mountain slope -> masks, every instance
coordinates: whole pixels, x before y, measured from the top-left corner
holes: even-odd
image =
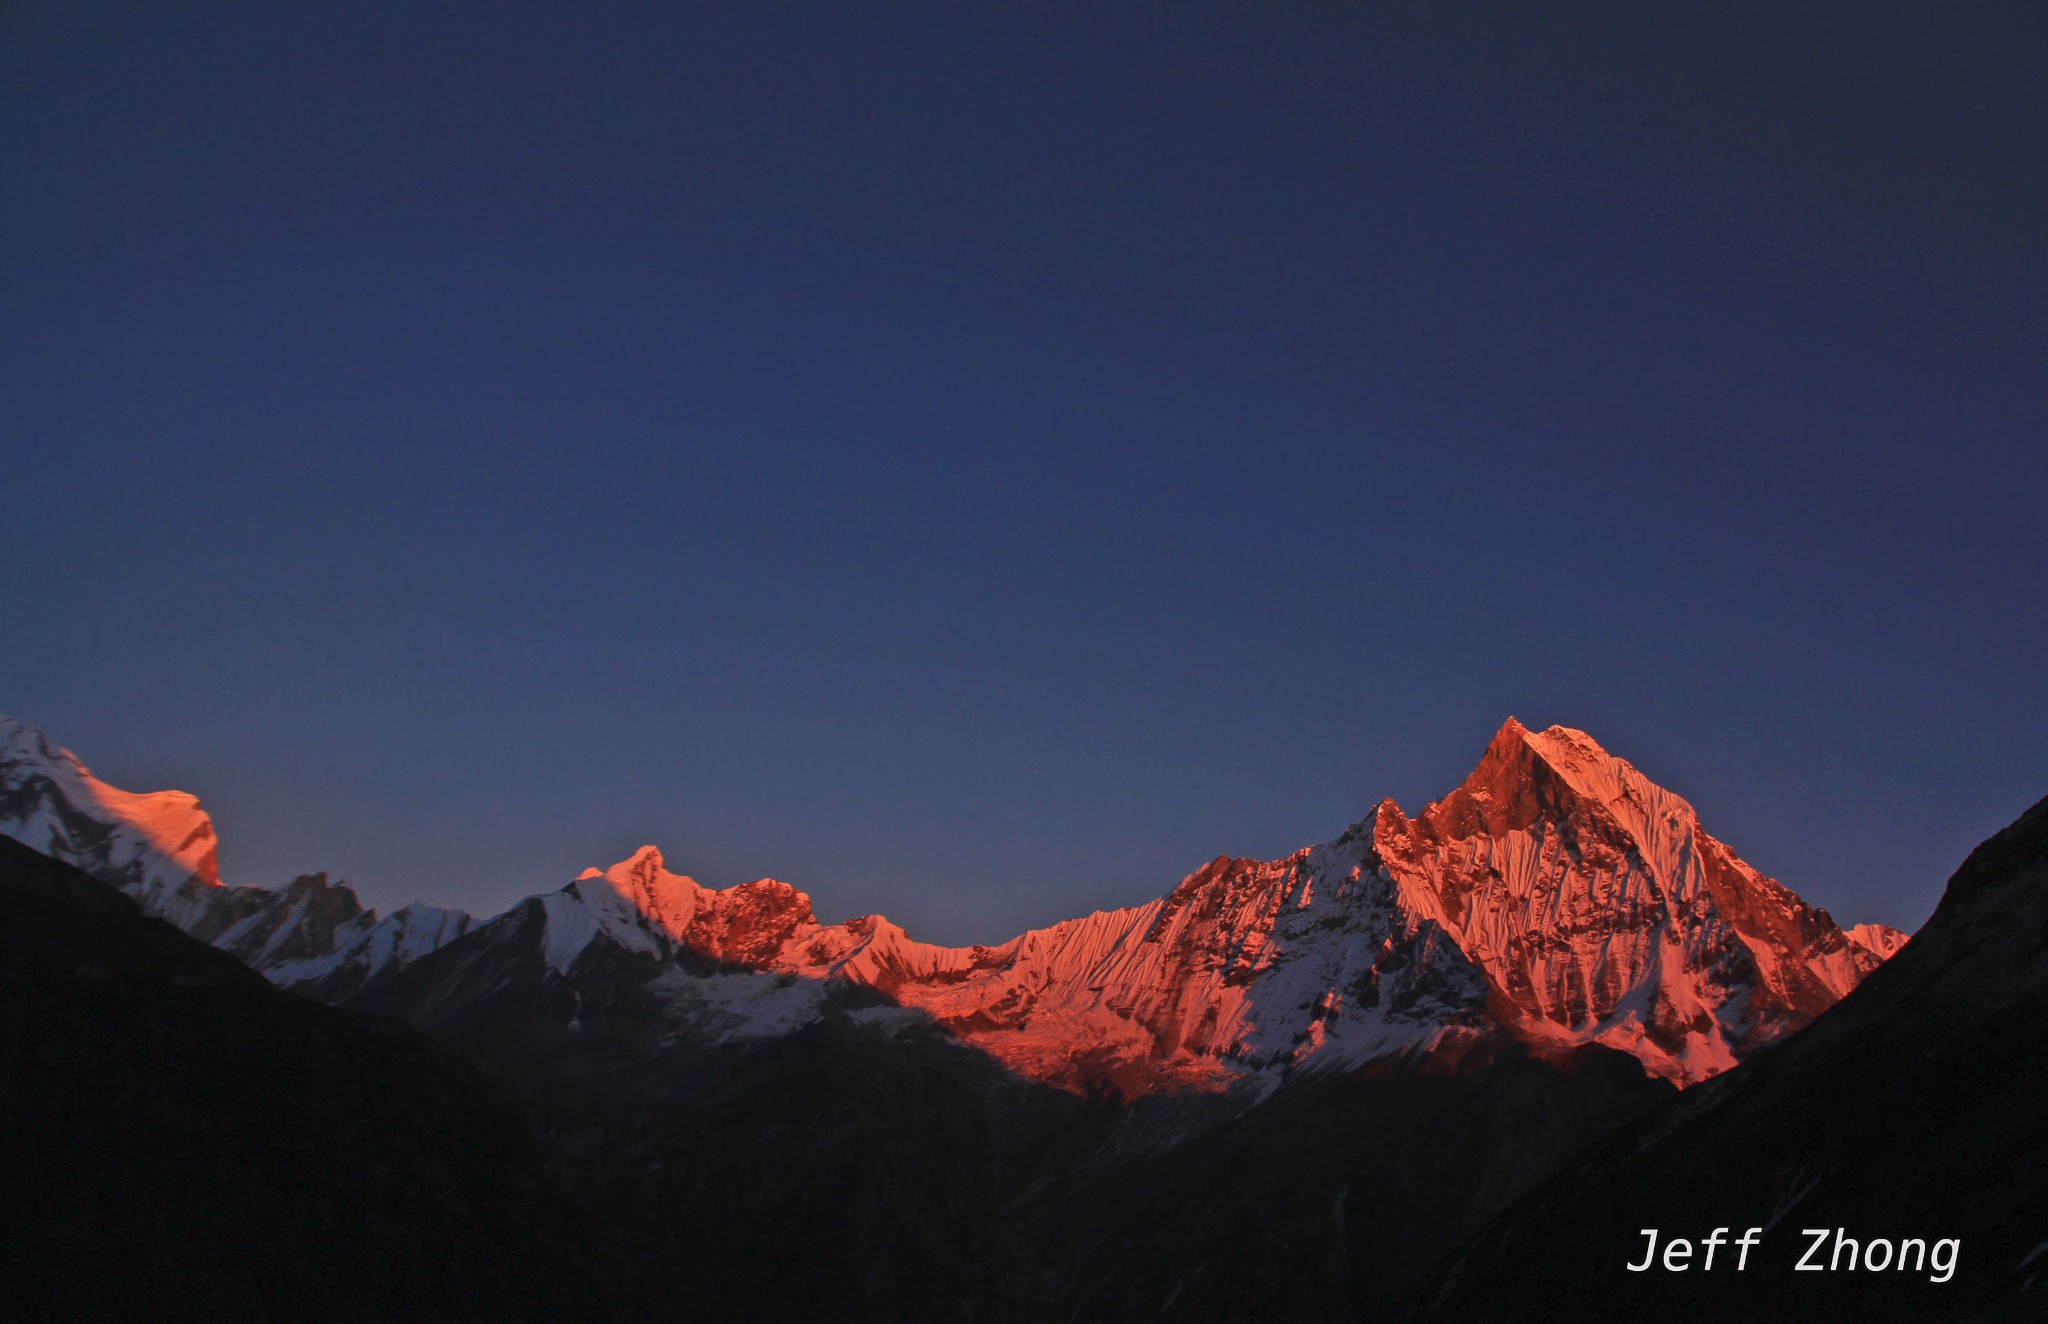
[[[1569,1297],[1586,1318],[2035,1318],[2039,1314],[2048,1255],[2048,1130],[2039,1103],[2048,1091],[2048,800],[1973,851],[1953,877],[1932,918],[1892,960],[1796,1038],[1661,1108],[1593,1149],[1459,1253],[1418,1301],[1418,1315],[1449,1320],[1495,1320],[1521,1302]],[[1723,1227],[1766,1229],[1746,1272],[1629,1272],[1623,1265],[1642,1261],[1646,1228],[1695,1240]],[[1922,1239],[1921,1262],[1910,1270],[1800,1272],[1793,1267],[1809,1247],[1807,1228],[1841,1230],[1860,1246],[1879,1238],[1903,1261],[1903,1238]],[[1961,1242],[1952,1276],[1933,1282],[1944,1237]],[[1832,1234],[1819,1263],[1835,1258]]]
[[[0,1130],[10,1149],[0,1169],[0,1203],[9,1225],[9,1318],[336,1321],[604,1318],[609,1308],[579,1221],[544,1176],[517,1113],[499,1091],[401,1024],[332,1010],[279,992],[231,957],[140,914],[132,901],[70,866],[0,838]]]
[[[1414,1062],[1384,1062],[1362,1070],[1317,1072],[1172,1147],[1141,1155],[1029,1202],[1026,1222],[1039,1236],[1041,1259],[1057,1271],[1070,1321],[1323,1321],[1371,1317],[1397,1303],[1436,1259],[1595,1140],[1674,1092],[1626,1054],[1592,1044],[1567,1061],[1537,1061],[1521,1050],[1451,1074]]]

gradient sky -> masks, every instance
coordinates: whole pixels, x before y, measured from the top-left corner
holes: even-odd
[[[1457,784],[1505,716],[1582,727],[1698,806],[1709,831],[1840,918],[1917,926],[1965,850],[2048,791],[2048,187],[2048,11],[2038,5],[1610,6],[64,4],[0,8],[0,393],[7,618],[0,709],[39,724],[118,786],[196,790],[216,816],[230,882],[332,869],[386,907],[416,896],[488,911],[650,842],[712,885],[773,873],[811,892],[826,919],[881,909],[924,938],[969,942],[1158,894],[1218,852],[1269,857],[1333,836],[1388,794],[1412,812]]]

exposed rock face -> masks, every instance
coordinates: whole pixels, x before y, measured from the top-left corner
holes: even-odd
[[[1904,947],[1910,936],[1905,933],[1881,924],[1864,923],[1855,925],[1844,931],[1850,941],[1886,961]]]

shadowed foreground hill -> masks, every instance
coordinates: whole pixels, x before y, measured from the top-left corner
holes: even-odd
[[[2038,1319],[2048,1307],[2048,1034],[2048,799],[1974,851],[1951,879],[1937,911],[1909,945],[1804,1033],[1685,1094],[1595,1148],[1455,1255],[1415,1305],[1418,1318],[1479,1321],[1525,1316],[1531,1302],[1570,1302],[1574,1317],[1592,1319]],[[1840,1229],[1860,1246],[1881,1238],[1894,1258],[1902,1239],[1960,1238],[1956,1270],[1946,1283],[1931,1283],[1932,1268],[1848,1271],[1796,1271],[1811,1229]],[[1646,1227],[1695,1241],[1723,1227],[1766,1227],[1760,1250],[1740,1275],[1724,1250],[1712,1272],[1692,1270],[1628,1272],[1623,1265],[1642,1261]]]
[[[1403,1298],[1446,1248],[1460,1243],[1503,1206],[1561,1168],[1577,1151],[1674,1092],[1627,1055],[1592,1044],[1568,1061],[1542,1062],[1512,1048],[1496,1062],[1450,1074],[1409,1062],[1311,1078],[1186,1143],[1116,1168],[1045,1207],[1038,1220],[1047,1262],[1059,1268],[1074,1324],[1131,1320],[1320,1322],[1374,1317]]]
[[[849,1320],[1047,1324],[1062,1318],[1043,1275],[1002,1206],[1035,1180],[1063,1170],[1096,1144],[1113,1118],[1108,1108],[1021,1078],[862,987],[809,988],[792,978],[786,996],[822,999],[823,1014],[787,1035],[709,1043],[682,1030],[718,1010],[688,1000],[723,981],[768,979],[691,960],[702,984],[679,980],[677,961],[596,942],[565,976],[548,969],[541,944],[547,908],[532,900],[375,985],[350,1006],[410,1018],[447,1050],[479,1065],[524,1105],[550,1170],[595,1226],[627,1320],[672,1322]]]
[[[597,1319],[607,1315],[582,1226],[544,1175],[516,1110],[489,1082],[400,1023],[329,1009],[278,991],[233,958],[139,913],[133,901],[67,865],[0,837],[0,1132],[8,1148],[0,1175],[10,1261],[7,1314],[22,1319],[319,1321]]]

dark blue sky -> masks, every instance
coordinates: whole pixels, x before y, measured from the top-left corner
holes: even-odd
[[[20,5],[0,9],[0,380],[8,618],[0,708],[41,724],[119,785],[195,789],[216,815],[232,882],[331,868],[386,905],[417,896],[489,910],[651,841],[711,884],[774,873],[812,892],[826,918],[883,909],[922,936],[963,942],[1155,895],[1217,852],[1270,856],[1335,834],[1389,793],[1412,811],[1455,786],[1504,716],[1581,726],[1698,805],[1710,831],[1841,918],[1917,925],[1965,849],[2048,791],[2048,331],[2048,20],[2039,6],[1303,6],[923,6]]]

